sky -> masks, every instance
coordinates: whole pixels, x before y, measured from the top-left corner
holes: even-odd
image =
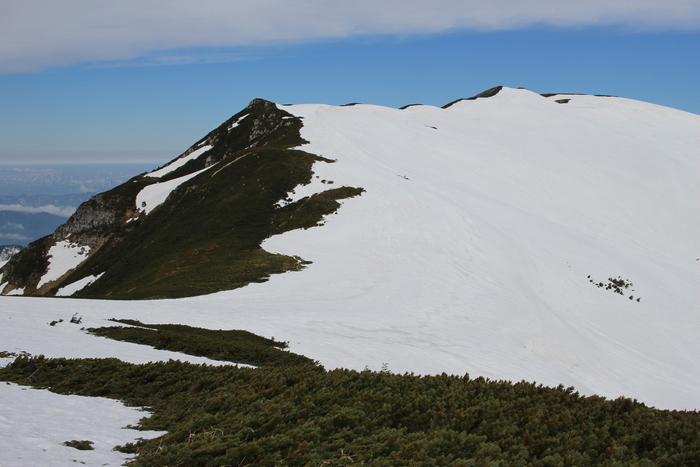
[[[473,0],[421,2],[410,0],[260,0],[255,2],[232,0],[124,0],[119,2],[96,0],[4,0],[0,5],[0,166],[90,163],[151,163],[156,167],[174,158],[253,99],[262,98],[279,103],[322,103],[338,105],[357,102],[397,107],[417,103],[440,106],[459,98],[469,97],[494,86],[524,87],[540,93],[562,92],[619,95],[700,114],[700,0],[480,1]]]

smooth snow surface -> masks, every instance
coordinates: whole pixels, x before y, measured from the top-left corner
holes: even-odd
[[[0,464],[5,467],[66,466],[84,465],[93,467],[104,466],[119,466],[132,456],[115,451],[113,447],[135,441],[139,438],[152,438],[164,434],[159,432],[124,429],[128,425],[135,425],[148,414],[135,408],[128,408],[115,400],[55,394],[45,390],[39,390],[7,383],[0,383]],[[80,450],[62,445],[65,441],[86,440],[92,441],[94,450]]]
[[[212,167],[211,166],[181,177],[163,182],[156,183],[145,187],[139,192],[136,198],[136,204],[138,211],[148,214],[166,200],[170,193],[183,183],[193,178]]]
[[[198,158],[201,155],[213,147],[210,145],[206,145],[197,149],[191,153],[185,156],[179,158],[167,165],[150,173],[144,174],[145,176],[150,177],[159,178],[181,167],[187,163]]]
[[[47,271],[42,277],[36,288],[39,288],[45,284],[58,279],[70,270],[74,269],[84,261],[88,256],[90,250],[90,246],[79,245],[67,240],[63,240],[58,242],[50,248],[48,253],[49,259],[49,266]]]

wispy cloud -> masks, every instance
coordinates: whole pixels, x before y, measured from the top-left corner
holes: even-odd
[[[12,234],[0,233],[0,240],[21,241],[25,241],[30,239],[31,238],[20,234],[10,233]]]
[[[47,205],[36,207],[25,206],[18,204],[4,205],[0,203],[0,211],[9,211],[29,213],[39,213],[43,212],[63,217],[69,217],[76,211],[76,207],[66,206]]]
[[[627,30],[684,30],[697,31],[700,27],[700,2],[693,0],[535,0],[524,2],[520,0],[438,0],[431,2],[412,0],[202,0],[195,2],[188,0],[4,0],[0,5],[0,73],[28,72],[86,62],[122,62],[144,60],[149,63],[172,63],[232,59],[237,53],[221,53],[221,48],[228,48],[343,38],[364,35],[431,33],[461,28],[477,30],[517,29],[534,25],[575,26],[617,25]],[[163,52],[200,47],[197,55],[174,55]],[[206,48],[220,49],[209,58]]]

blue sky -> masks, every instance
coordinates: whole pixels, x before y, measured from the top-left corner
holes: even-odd
[[[410,0],[339,2],[332,0],[262,0],[258,2],[203,0],[199,2],[146,0],[135,2],[9,0],[0,7],[0,165],[75,163],[153,162],[154,167],[174,158],[257,96],[279,103],[368,103],[397,107],[416,102],[439,106],[497,85],[527,88],[540,93],[555,92],[610,94],[656,103],[700,114],[700,2],[696,0],[612,0],[602,3],[494,0],[487,5],[469,0],[420,3]]]

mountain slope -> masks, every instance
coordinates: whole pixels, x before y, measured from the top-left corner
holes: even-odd
[[[294,203],[280,204],[297,185],[309,183],[314,162],[333,163],[327,159],[289,148],[302,143],[298,131],[302,123],[268,102],[256,99],[244,110],[227,121],[165,167],[137,177],[84,203],[70,219],[53,234],[32,244],[4,269],[5,293],[22,293],[26,295],[61,295],[78,291],[72,284],[90,285],[78,295],[86,297],[142,299],[199,295],[242,286],[252,281],[265,280],[269,274],[299,269],[305,264],[299,257],[270,254],[259,247],[267,236],[290,229],[311,227],[340,206],[335,200],[360,195],[360,188],[341,187],[325,190],[322,194]]]
[[[297,139],[263,151],[293,153],[313,164],[313,173],[287,184],[265,201],[273,215],[336,186],[363,188],[362,194],[346,201],[335,215],[325,215],[321,229],[269,229],[260,246],[266,253],[310,261],[303,271],[270,276],[269,281],[205,296],[149,302],[61,301],[61,306],[95,320],[117,317],[152,323],[178,323],[214,329],[240,328],[290,341],[290,350],[320,361],[325,367],[382,368],[400,372],[471,374],[513,380],[534,380],[549,385],[572,385],[585,394],[634,397],[661,408],[698,408],[698,366],[700,239],[700,116],[622,98],[570,95],[545,97],[523,90],[501,88],[483,98],[457,101],[448,107],[411,106],[402,110],[366,105],[339,107],[320,105],[277,106],[280,118],[298,125]],[[159,200],[156,188],[125,216],[122,244],[154,218],[154,237],[187,243],[175,237],[185,221],[168,225],[167,209],[176,215],[176,198],[200,210],[204,204],[188,200],[187,186],[204,196],[209,174],[236,160],[213,159],[209,169],[188,180],[156,209],[146,214],[137,213]],[[126,263],[98,261],[101,249],[61,284],[108,271],[80,294],[97,297],[119,296],[128,279],[113,278],[112,296],[100,284],[112,270],[87,265],[108,264],[135,277],[137,256],[150,261],[145,237],[135,236],[127,251],[139,251]],[[157,172],[162,183],[207,168],[204,154],[171,171]],[[5,309],[42,314],[43,300],[2,298]],[[171,288],[163,286],[160,293],[189,287],[202,293],[201,275],[184,272]],[[132,202],[151,182],[143,175],[132,181]],[[38,342],[24,351],[50,354]],[[190,153],[209,145],[206,139],[194,146]],[[162,224],[168,230],[156,233],[155,224]],[[23,284],[10,281],[7,290]],[[221,128],[239,123],[238,117]]]

